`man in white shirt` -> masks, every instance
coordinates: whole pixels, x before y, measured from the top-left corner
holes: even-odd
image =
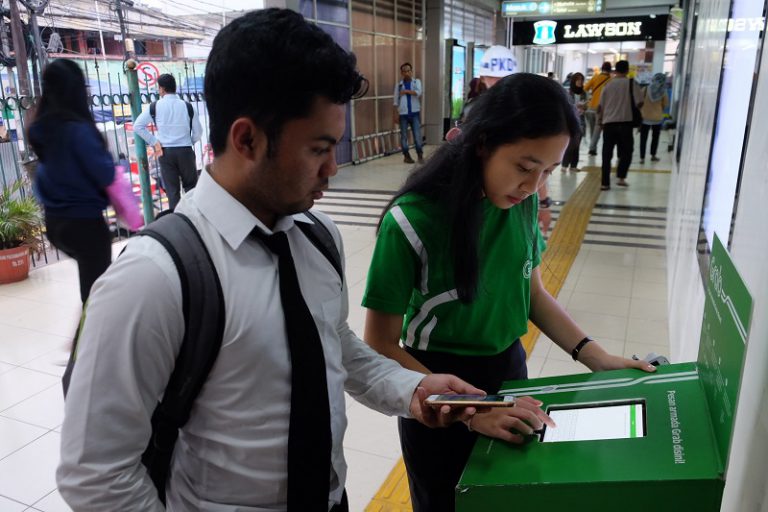
[[[312,221],[304,214],[328,187],[328,179],[336,174],[335,147],[345,133],[346,103],[366,92],[366,81],[355,69],[355,60],[323,31],[291,10],[269,9],[250,12],[218,32],[208,61],[205,86],[215,160],[210,174],[204,173],[197,188],[183,198],[177,211],[187,216],[199,231],[219,275],[226,310],[222,347],[176,444],[166,489],[167,511],[235,511],[344,512],[346,467],[341,444],[346,426],[344,391],[385,414],[411,416],[432,427],[470,418],[474,410],[431,409],[423,403],[427,393],[481,393],[454,376],[411,372],[374,352],[347,327],[347,284],[296,225]],[[140,459],[151,435],[151,414],[168,381],[184,335],[180,282],[173,261],[163,247],[151,237],[136,237],[95,286],[89,302],[67,400],[57,480],[62,497],[74,511],[165,511]],[[318,339],[327,389],[328,424],[310,423],[304,427],[329,431],[329,455],[317,481],[290,486],[293,397],[292,376],[295,338],[291,338],[284,289],[284,255],[273,254],[270,243],[276,238],[287,240],[300,290]],[[326,216],[315,213],[333,237],[343,257],[341,234]],[[307,488],[325,490],[311,505],[301,504]]]
[[[598,115],[603,131],[602,164],[601,190],[605,191],[610,190],[610,179],[611,163],[615,146],[617,150],[618,162],[616,173],[618,186],[629,187],[626,179],[630,166],[632,157],[634,140],[633,107],[640,108],[644,97],[642,90],[635,81],[628,78],[629,64],[627,60],[619,60],[615,66],[615,76],[605,86],[599,100]]]
[[[422,85],[420,80],[413,77],[413,69],[411,64],[407,62],[400,65],[400,70],[402,79],[396,84],[394,92],[394,122],[400,126],[401,148],[404,158],[404,162],[410,164],[414,163],[409,151],[408,136],[408,127],[411,127],[415,147],[417,154],[418,163],[423,163],[423,154],[420,118],[420,101],[422,94]]]
[[[150,111],[152,107],[146,109],[139,115],[134,124],[134,133],[140,136],[148,144],[153,147],[159,162],[164,189],[169,201],[169,209],[173,212],[180,199],[180,185],[187,192],[194,188],[198,180],[196,158],[193,145],[201,139],[202,130],[198,116],[191,104],[184,101],[176,93],[176,79],[171,74],[163,74],[158,77],[158,86],[160,98],[154,105],[155,113],[153,117]],[[156,135],[149,131],[148,126],[153,121],[157,131]]]

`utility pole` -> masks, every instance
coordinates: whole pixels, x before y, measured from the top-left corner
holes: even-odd
[[[128,59],[131,58],[126,37],[125,23],[123,15],[122,6],[122,0],[115,0],[115,9],[117,14],[121,32],[121,36],[124,53],[124,59]]]
[[[9,0],[9,5],[10,9],[12,38],[18,76],[19,87],[18,96],[30,96],[30,88],[28,70],[27,66],[28,60],[25,41],[23,35],[20,15],[18,7],[17,0]]]
[[[4,55],[10,57],[10,46],[8,42],[8,38],[6,32],[6,28],[2,22],[2,18],[0,18],[0,37],[0,44]],[[15,73],[12,67],[7,67],[7,69],[9,84],[12,85],[16,83],[15,77]]]
[[[141,137],[134,133],[135,150],[139,173],[139,178],[141,189],[141,195],[145,224],[149,224],[154,218],[154,212],[150,188],[148,160],[145,141]],[[130,59],[125,62],[124,67],[129,87],[132,119],[134,123],[142,110],[141,103],[140,90],[138,81],[137,68],[138,64],[134,59]]]
[[[36,55],[39,69],[41,74],[47,63],[47,52],[43,45],[37,18],[38,15],[43,13],[48,3],[48,0],[20,0],[27,9],[29,18],[29,28],[32,35]],[[37,95],[41,94],[40,80],[35,81],[35,90]]]

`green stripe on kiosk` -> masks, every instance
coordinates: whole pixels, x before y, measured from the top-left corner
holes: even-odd
[[[544,511],[641,512],[719,511],[724,485],[724,476],[752,308],[752,299],[724,247],[716,237],[711,257],[698,362],[660,366],[654,374],[625,370],[506,382],[500,393],[519,396],[530,395],[544,402],[543,406],[558,424],[521,446],[481,437],[476,444],[456,490],[456,511],[473,512],[532,509]]]

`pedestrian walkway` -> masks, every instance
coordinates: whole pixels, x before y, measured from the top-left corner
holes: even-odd
[[[76,265],[68,259],[32,271],[27,281],[0,287],[0,512],[32,511],[55,512],[69,510],[56,491],[54,474],[58,459],[63,407],[60,380],[67,347],[77,323],[79,301]],[[593,200],[595,204],[568,272],[560,276],[560,262],[550,262],[553,284],[560,287],[558,298],[585,330],[613,353],[644,356],[651,351],[668,354],[665,256],[663,237],[670,175],[671,163],[666,152],[659,163],[632,166],[628,179],[630,188],[600,192]],[[343,168],[331,182],[331,189],[316,207],[330,214],[339,226],[345,245],[347,281],[350,293],[350,328],[362,335],[365,311],[360,306],[375,239],[375,228],[380,212],[410,170],[398,154],[356,166]],[[347,487],[351,511],[376,510],[410,510],[400,468],[400,480],[387,480],[401,458],[395,420],[370,410],[349,398],[347,405],[349,425],[344,444],[349,467]],[[545,337],[539,336],[528,359],[530,377],[577,373],[587,371]],[[550,194],[554,201],[554,228],[569,215],[568,203],[591,173],[562,173],[557,169],[550,180]],[[399,498],[389,501],[376,494],[385,482],[390,486],[389,496],[398,484]],[[600,161],[587,160],[585,152],[581,164],[599,166]],[[556,243],[557,232],[553,230],[551,244]],[[120,244],[114,246],[114,255],[122,248]]]

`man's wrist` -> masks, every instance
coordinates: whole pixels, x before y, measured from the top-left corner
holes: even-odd
[[[547,198],[541,199],[539,201],[539,208],[542,209],[546,209],[551,207],[552,201],[550,197],[545,197]]]

